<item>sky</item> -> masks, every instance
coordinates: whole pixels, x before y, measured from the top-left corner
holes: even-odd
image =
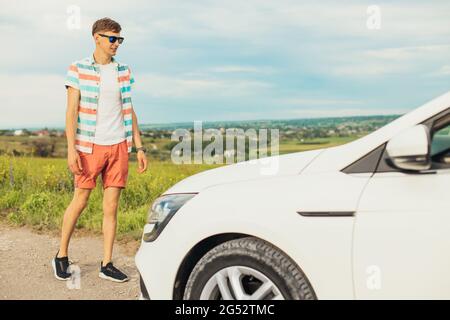
[[[64,127],[66,104],[65,74],[71,62],[91,55],[94,49],[91,28],[94,21],[105,16],[120,22],[125,39],[115,58],[131,66],[136,82],[132,102],[140,123],[154,123],[301,118],[356,115],[399,114],[413,109],[433,98],[450,90],[450,1],[376,1],[228,0],[192,0],[62,1],[12,1],[0,0],[0,32],[2,36],[0,67],[1,109],[0,128],[43,127]]]

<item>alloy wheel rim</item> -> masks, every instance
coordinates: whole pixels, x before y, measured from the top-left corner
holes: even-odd
[[[200,296],[200,300],[285,300],[285,299],[280,290],[271,279],[259,271],[255,269],[245,266],[230,266],[216,272],[207,282],[202,291]]]

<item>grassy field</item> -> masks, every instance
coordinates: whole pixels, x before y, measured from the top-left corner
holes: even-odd
[[[34,136],[0,136],[0,155],[4,154],[30,156],[36,156],[36,150],[39,145],[45,145],[44,149],[48,150],[49,154],[47,157],[52,158],[65,158],[67,153],[67,141],[65,137],[43,136],[44,137]],[[172,141],[168,138],[157,138],[157,139],[146,137],[142,137],[143,144],[148,147],[149,152],[155,159],[164,160],[170,159],[170,149],[168,147]],[[133,152],[130,159],[135,160],[135,155]]]
[[[2,155],[0,159],[0,217],[16,225],[29,225],[40,230],[53,230],[59,228],[65,209],[70,202],[73,194],[73,177],[67,167],[66,159],[37,158],[29,157],[13,157]],[[124,236],[139,237],[146,220],[148,210],[154,199],[175,183],[189,176],[201,171],[216,167],[212,165],[176,165],[169,162],[156,162],[151,160],[150,166],[145,174],[137,174],[136,162],[130,162],[128,184],[121,197],[118,218],[118,236]],[[77,227],[94,232],[100,232],[102,221],[102,198],[101,177],[97,182],[97,187],[91,194],[88,206],[80,217]]]
[[[16,225],[28,225],[40,230],[58,230],[61,224],[63,214],[73,195],[73,177],[67,166],[67,160],[63,158],[45,158],[22,156],[0,155],[0,218]],[[153,200],[177,182],[198,172],[214,168],[219,165],[194,164],[176,165],[169,161],[159,161],[159,155],[154,158],[149,154],[150,166],[146,173],[138,175],[134,158],[130,158],[129,176],[127,187],[122,193],[119,207],[118,222],[118,238],[131,238],[138,239],[141,235],[142,229],[146,221],[148,210]],[[76,228],[100,234],[102,221],[102,197],[101,178],[97,182],[97,187],[91,194],[88,206],[80,217]],[[280,154],[323,148],[338,145],[355,139],[355,137],[335,137],[300,141],[296,140],[280,140]],[[19,148],[27,148],[21,137],[8,142],[8,147]],[[164,146],[168,141],[156,141],[158,151],[170,153]],[[6,139],[0,142],[6,144]]]
[[[349,136],[347,137],[333,137],[325,138],[305,139],[304,141],[292,140],[284,140],[280,141],[279,154],[283,154],[295,152],[312,150],[316,149],[325,148],[331,147],[343,144],[354,140],[359,137],[353,136]]]

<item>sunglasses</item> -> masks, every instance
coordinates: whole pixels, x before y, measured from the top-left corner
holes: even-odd
[[[123,37],[110,36],[108,35],[103,34],[99,34],[100,36],[109,38],[109,42],[111,43],[115,43],[118,39],[119,44],[123,44],[122,43],[124,39]]]

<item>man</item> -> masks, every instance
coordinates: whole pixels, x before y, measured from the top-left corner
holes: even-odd
[[[62,227],[60,248],[52,262],[55,277],[60,280],[70,280],[68,252],[69,242],[78,218],[87,204],[90,193],[96,186],[97,177],[101,174],[103,187],[103,224],[104,250],[100,268],[99,277],[117,282],[125,282],[129,278],[112,264],[112,254],[117,222],[117,210],[121,191],[126,185],[128,174],[128,159],[133,139],[137,150],[138,172],[143,173],[147,168],[146,151],[142,144],[136,115],[131,102],[131,95],[134,79],[130,69],[126,64],[119,63],[114,57],[123,39],[120,35],[121,27],[118,23],[108,18],[103,18],[93,23],[92,34],[96,47],[92,56],[72,63],[68,71],[65,83],[67,90],[66,134],[68,145],[68,165],[74,176],[74,196],[64,215]]]

